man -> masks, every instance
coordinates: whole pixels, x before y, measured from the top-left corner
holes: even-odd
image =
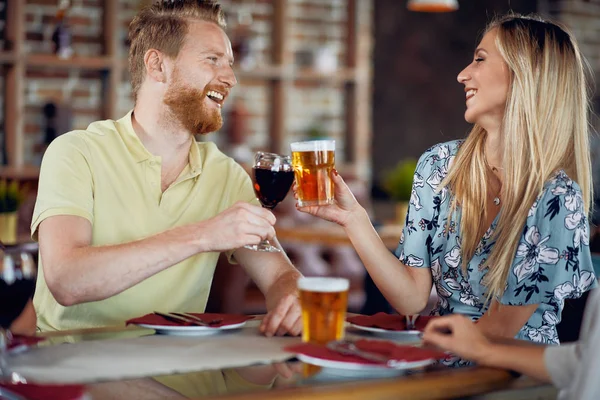
[[[38,316],[38,327],[43,330],[58,330],[119,324],[128,319],[154,311],[202,312],[205,307],[219,252],[226,252],[242,265],[266,297],[268,313],[260,328],[267,335],[300,334],[301,316],[296,294],[296,280],[300,275],[283,253],[265,253],[242,248],[267,238],[276,244],[273,214],[258,206],[248,174],[231,159],[225,156],[211,143],[196,143],[194,135],[217,131],[222,126],[221,109],[236,81],[232,68],[233,60],[231,45],[224,31],[224,16],[219,4],[200,0],[162,1],[140,12],[129,26],[130,51],[129,62],[135,109],[118,121],[107,120],[93,123],[84,131],[74,131],[61,136],[52,143],[45,154],[40,174],[39,191],[31,228],[40,245],[40,269],[34,303]]]

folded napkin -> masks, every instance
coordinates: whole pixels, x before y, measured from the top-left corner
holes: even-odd
[[[29,383],[25,384],[19,383],[6,383],[0,382],[0,387],[22,396],[28,400],[76,400],[83,399],[85,394],[85,387],[82,385],[55,385],[35,384]]]
[[[218,323],[210,324],[210,328],[214,328],[241,323],[253,318],[255,317],[252,316],[233,314],[203,313],[189,313],[200,318],[208,323],[214,320],[223,320]],[[126,321],[126,325],[133,324],[146,324],[151,325],[174,326],[196,326],[192,323],[180,322],[175,322],[154,314],[148,314],[141,317],[131,319]]]
[[[33,336],[17,335],[13,335],[12,338],[8,344],[8,351],[14,351],[18,349],[37,345],[40,342],[45,340],[45,338]]]
[[[388,314],[382,312],[369,316],[360,315],[347,318],[347,321],[355,325],[366,327],[371,327],[395,331],[401,331],[406,330],[406,320],[404,315],[392,314]],[[437,317],[435,316],[419,316],[415,324],[415,329],[422,331],[430,320]]]
[[[297,354],[301,354],[312,357],[331,361],[348,362],[369,365],[389,365],[399,364],[407,362],[415,362],[433,359],[435,360],[447,358],[447,354],[439,351],[404,345],[398,345],[391,341],[369,340],[363,339],[354,342],[355,346],[360,350],[378,354],[387,358],[387,362],[379,362],[365,359],[358,356],[343,354],[330,349],[323,345],[309,343],[305,343],[284,348],[284,350]]]

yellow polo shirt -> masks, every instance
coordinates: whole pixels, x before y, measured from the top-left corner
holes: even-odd
[[[196,142],[191,146],[188,164],[177,179],[165,192],[161,192],[161,157],[154,156],[146,149],[133,130],[130,113],[118,121],[108,120],[91,123],[86,130],[72,131],[55,139],[45,153],[41,168],[38,193],[31,229],[33,238],[37,240],[37,228],[44,219],[58,215],[72,215],[82,217],[90,221],[93,230],[92,245],[97,246],[125,243],[151,236],[175,227],[211,218],[241,200],[257,204],[250,178],[243,168],[232,159],[221,153],[213,143]],[[59,306],[45,283],[41,256],[34,303],[38,318],[38,327],[43,331],[81,328],[123,324],[125,320],[157,310],[176,310],[190,312],[204,312],[219,252],[197,254],[108,299],[67,307]]]

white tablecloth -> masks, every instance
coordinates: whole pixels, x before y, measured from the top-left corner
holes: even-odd
[[[85,383],[109,380],[129,379],[186,372],[237,367],[283,361],[292,357],[292,354],[284,352],[281,348],[300,342],[300,338],[282,337],[264,337],[257,331],[258,321],[249,321],[243,329],[209,336],[185,337],[158,335],[146,336],[137,338],[89,341],[36,348],[11,357],[11,367],[26,378],[36,382],[59,383],[65,382],[76,383]]]

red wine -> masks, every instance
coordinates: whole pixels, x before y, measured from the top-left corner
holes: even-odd
[[[35,279],[19,279],[8,285],[4,280],[0,279],[0,328],[8,329],[12,323],[21,313],[34,293],[35,285]]]
[[[273,171],[269,169],[257,168],[253,168],[254,182],[254,187],[255,193],[260,202],[265,208],[272,209],[285,198],[292,185],[294,178],[294,174],[293,170],[287,171]]]

